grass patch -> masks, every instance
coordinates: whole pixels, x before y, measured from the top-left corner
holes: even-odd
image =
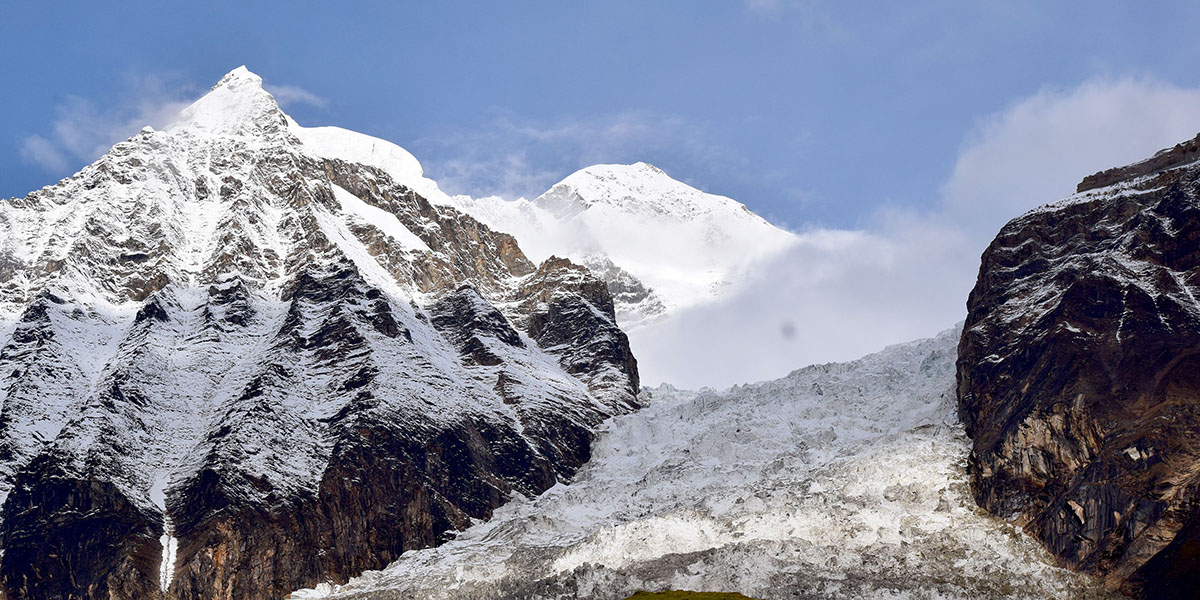
[[[640,591],[626,600],[754,600],[739,593],[700,592],[680,591],[671,590],[673,591],[653,592]]]

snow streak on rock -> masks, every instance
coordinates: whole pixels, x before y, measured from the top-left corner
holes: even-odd
[[[408,553],[382,572],[370,572],[346,585],[300,591],[292,597],[477,599],[492,598],[623,598],[639,589],[679,588],[739,592],[758,598],[1107,598],[1089,578],[1050,566],[1040,546],[1009,525],[974,508],[965,476],[966,441],[954,418],[953,384],[957,329],[932,339],[896,346],[850,363],[810,366],[775,381],[714,391],[689,392],[663,387],[643,392],[650,405],[638,413],[615,418],[604,426],[591,461],[570,484],[560,483],[537,498],[513,502],[438,548]]]

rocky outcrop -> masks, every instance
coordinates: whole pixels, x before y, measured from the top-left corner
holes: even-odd
[[[551,256],[531,275],[523,280],[518,292],[520,320],[533,339],[559,357],[560,364],[569,372],[583,378],[594,393],[630,398],[635,397],[638,389],[637,363],[630,350],[626,335],[616,325],[614,303],[605,282],[591,275],[586,268],[573,264],[570,260]]]
[[[990,512],[1022,523],[1067,565],[1104,577],[1109,587],[1149,598],[1197,597],[1200,578],[1200,369],[1200,176],[1194,139],[1143,163],[1090,176],[1079,186],[1083,193],[1029,213],[1007,224],[984,253],[977,283],[968,300],[968,316],[959,347],[957,374],[959,413],[972,439],[970,470],[975,499]]]
[[[1173,179],[1177,174],[1171,173],[1172,169],[1193,163],[1200,159],[1200,134],[1197,137],[1160,151],[1150,158],[1130,165],[1108,169],[1085,177],[1077,186],[1077,193],[1080,193],[1140,178],[1163,176],[1163,183]],[[1139,187],[1146,188],[1151,187],[1155,180],[1138,182]]]
[[[617,326],[605,283],[568,260],[533,265],[513,239],[449,207],[432,203],[415,189],[434,190],[402,150],[351,132],[301,128],[284,115],[254,74],[238,68],[164,131],[143,130],[70,179],[0,205],[0,483],[0,598],[225,600],[281,597],[292,590],[382,567],[407,550],[438,544],[517,494],[532,496],[571,476],[588,459],[595,430],[605,418],[637,408],[637,370],[625,335]]]
[[[666,308],[656,292],[623,268],[618,266],[605,256],[591,255],[583,259],[583,264],[590,271],[605,281],[613,301],[619,323],[636,322],[640,319],[653,319],[666,314]]]

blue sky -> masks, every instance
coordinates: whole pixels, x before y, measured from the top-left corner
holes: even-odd
[[[1200,11],[1195,3],[1079,3],[958,1],[885,3],[758,0],[746,2],[211,3],[136,3],[137,8],[91,3],[8,3],[0,30],[0,82],[0,196],[19,196],[70,173],[93,158],[90,151],[136,131],[138,118],[163,120],[162,107],[193,98],[233,67],[244,63],[274,86],[290,86],[297,93],[285,109],[303,124],[335,124],[390,139],[413,151],[450,192],[531,196],[586,163],[646,160],[708,191],[730,195],[786,227],[863,227],[881,207],[933,208],[965,145],[987,119],[1046,89],[1070,89],[1096,79],[1145,78],[1187,89],[1200,85],[1200,46],[1193,38]]]
[[[872,3],[813,0],[667,1],[593,2],[137,3],[5,3],[0,29],[0,197],[18,196],[68,175],[146,124],[161,126],[230,70],[243,64],[261,75],[289,114],[305,125],[336,125],[388,139],[412,151],[447,192],[532,197],[578,168],[597,163],[647,161],[706,191],[730,196],[802,238],[795,250],[766,266],[738,295],[684,317],[650,341],[661,360],[643,370],[645,378],[689,385],[719,385],[777,377],[802,364],[853,358],[891,343],[932,335],[963,318],[981,252],[1007,219],[1071,193],[1080,178],[1097,170],[1138,160],[1200,132],[1200,45],[1195,34],[1200,2],[909,1]],[[798,335],[779,337],[784,326]]]

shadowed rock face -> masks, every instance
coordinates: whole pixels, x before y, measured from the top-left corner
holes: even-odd
[[[992,513],[1023,523],[1069,566],[1105,577],[1108,587],[1151,598],[1195,597],[1200,591],[1200,389],[1200,198],[1200,169],[1192,162],[1195,149],[1183,144],[1146,162],[1089,177],[1079,189],[1108,185],[1026,214],[1005,226],[983,255],[978,281],[970,296],[957,367],[959,412],[973,443],[969,466],[976,501]]]
[[[63,472],[53,456],[41,456],[22,472],[15,489],[6,502],[3,535],[6,550],[0,562],[6,598],[153,598],[159,595],[157,580],[161,548],[158,538],[162,527],[162,516],[135,507],[114,484],[101,478],[83,478]]]
[[[603,282],[568,260],[531,264],[511,237],[422,196],[399,177],[407,167],[359,163],[340,155],[350,143],[368,161],[384,142],[342,131],[330,147],[286,118],[255,76],[241,68],[225,78],[166,132],[142,131],[66,181],[0,204],[0,595],[7,599],[265,599],[384,566],[406,550],[436,545],[518,493],[532,496],[571,476],[589,457],[594,430],[605,418],[637,408],[637,369]]]

